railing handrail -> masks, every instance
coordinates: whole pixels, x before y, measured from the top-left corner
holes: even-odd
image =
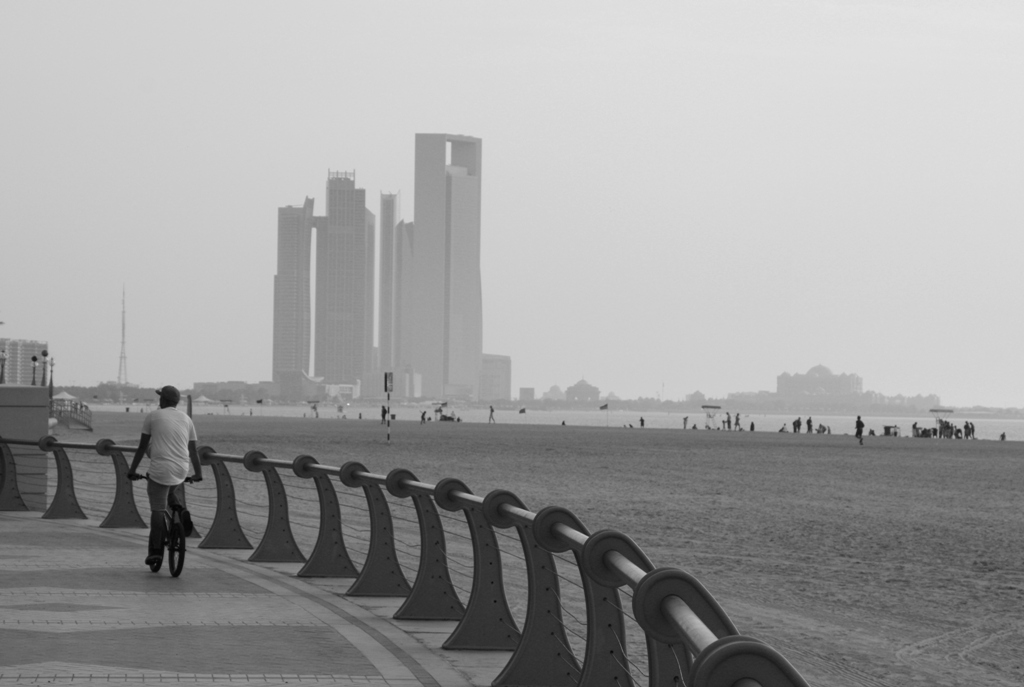
[[[382,486],[386,484],[387,479],[386,475],[375,473],[371,473],[357,470],[352,473],[354,477],[369,482]]]
[[[8,444],[30,446],[39,446],[39,440],[34,440],[36,441],[21,439],[16,439],[4,437],[0,437],[0,442]]]
[[[668,594],[663,602],[661,610],[667,619],[674,625],[686,644],[699,653],[718,638],[680,597]],[[608,566],[618,571],[634,592],[648,573],[628,559],[621,553],[613,550],[605,553],[603,559]],[[590,537],[583,533],[562,523],[556,523],[551,529],[567,546],[581,553]],[[502,503],[499,508],[512,518],[520,521],[531,522],[536,518],[535,513]],[[469,496],[457,491],[456,496]]]
[[[416,507],[420,516],[421,534],[426,533],[422,508],[433,509],[429,496],[448,509],[484,514],[495,527],[518,527],[521,537],[534,537],[544,550],[573,550],[581,569],[581,573],[612,589],[622,586],[631,587],[636,620],[647,635],[665,644],[682,644],[693,657],[691,678],[703,672],[705,678],[722,662],[738,652],[771,656],[771,661],[795,685],[807,685],[801,676],[775,650],[753,639],[742,637],[711,595],[691,575],[674,568],[655,569],[644,553],[626,536],[610,530],[590,534],[577,528],[584,525],[564,509],[548,508],[538,514],[528,509],[510,492],[497,490],[484,497],[470,493],[464,483],[451,478],[434,485],[416,478],[407,470],[397,469],[386,475],[368,472],[361,463],[348,463],[341,467],[319,463],[310,455],[301,455],[290,461],[271,458],[259,451],[249,451],[244,456],[220,453],[207,446],[199,448],[203,462],[214,461],[244,464],[247,470],[274,473],[275,468],[291,468],[298,476],[335,475],[349,487],[362,483],[365,489],[385,486],[394,496],[418,499]],[[54,436],[45,436],[36,441],[0,437],[0,444],[34,446],[45,452],[54,452],[70,486],[70,466],[62,449],[92,449],[101,455],[137,451],[138,446],[122,446],[107,438],[94,444],[58,441]],[[325,501],[333,498],[333,489],[326,480],[316,479],[321,495],[322,531],[326,521]],[[760,687],[760,681],[745,677],[733,683],[733,687]],[[556,509],[568,515],[576,527],[567,524],[564,516],[549,518]],[[282,512],[287,522],[287,505]],[[530,648],[527,641],[520,648]],[[269,482],[273,474],[265,474]]]
[[[502,503],[497,507],[511,519],[524,525],[530,525],[535,520],[536,514],[531,511],[504,503]]]
[[[233,455],[229,454],[224,454],[210,450],[203,450],[207,447],[201,447],[199,450],[199,454],[201,458],[210,458],[224,462],[239,463],[244,463],[244,456]]]
[[[453,490],[450,494],[455,500],[460,501],[467,505],[476,506],[481,506],[484,502],[484,498],[474,494],[470,494],[457,490]]]
[[[78,449],[87,450],[96,448],[96,444],[91,444],[75,442],[66,442],[54,441],[51,445],[67,449]],[[134,451],[138,447],[134,447],[130,450]]]

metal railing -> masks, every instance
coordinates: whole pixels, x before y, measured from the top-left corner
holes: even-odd
[[[211,468],[216,486],[215,508],[199,548],[253,549],[239,515],[239,505],[249,505],[237,498],[229,465],[243,466],[244,474],[262,475],[267,494],[266,527],[249,561],[301,563],[298,577],[353,578],[345,595],[404,597],[393,617],[402,620],[456,620],[458,625],[441,646],[451,650],[509,650],[513,652],[492,686],[533,685],[550,687],[633,686],[636,671],[653,686],[720,687],[802,687],[809,684],[779,652],[758,639],[741,635],[724,610],[696,578],[676,568],[656,568],[635,542],[615,529],[591,533],[571,511],[554,505],[533,513],[511,492],[499,489],[479,497],[458,479],[448,478],[431,485],[403,468],[377,475],[356,461],[333,467],[304,454],[291,461],[272,459],[257,450],[240,455],[222,454],[207,446],[198,449],[202,463]],[[33,446],[54,456],[58,483],[44,518],[86,518],[76,496],[68,450],[83,450],[111,458],[114,469],[112,504],[100,527],[146,527],[136,507],[124,453],[136,450],[105,439],[93,444],[68,443],[47,436],[37,441],[0,438],[0,510],[26,510],[17,490],[16,468],[8,445]],[[316,526],[316,542],[307,558],[293,534],[287,494],[280,470],[300,480],[293,487],[311,479],[316,492]],[[510,610],[498,535],[513,529],[523,554],[505,553],[522,561],[526,575],[526,607],[521,629]],[[341,508],[337,485],[363,492],[368,529],[346,528],[364,547],[361,569],[349,552]],[[460,512],[468,529],[472,563],[462,567],[448,551],[444,522]],[[555,562],[575,564],[584,598],[585,619],[580,620],[561,597],[559,580],[568,580]],[[419,535],[418,547],[397,537],[394,508],[408,507],[410,501]],[[626,617],[643,631],[647,657],[647,673],[628,657],[635,644],[626,634]],[[418,553],[414,582],[409,584],[401,557]],[[452,573],[473,579],[468,591],[453,584]],[[586,627],[584,632],[573,632],[564,621],[563,612]],[[581,661],[568,635],[584,643]],[[631,596],[631,605],[620,602],[620,592]],[[90,463],[97,484],[100,466]],[[296,499],[312,508],[312,498]]]
[[[67,399],[50,399],[49,417],[56,419],[59,423],[69,427],[76,425],[92,431],[92,411],[81,401]]]

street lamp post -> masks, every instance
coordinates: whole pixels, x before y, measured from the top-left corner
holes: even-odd
[[[50,371],[49,372],[49,398],[52,402],[53,396],[53,368],[55,364],[54,358],[51,356],[49,360]]]
[[[31,385],[34,386],[36,385],[36,370],[38,363],[38,358],[35,354],[31,357],[32,367],[32,378]]]
[[[42,357],[42,369],[41,386],[47,386],[48,351],[47,349],[43,349],[41,353]]]

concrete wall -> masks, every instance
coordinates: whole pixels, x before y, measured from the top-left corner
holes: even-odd
[[[37,386],[1,385],[0,390],[0,437],[36,440],[48,434],[49,402],[47,388]],[[45,511],[47,506],[46,494],[48,462],[52,459],[37,449],[29,446],[9,446],[15,459],[19,490],[27,506],[34,511]]]

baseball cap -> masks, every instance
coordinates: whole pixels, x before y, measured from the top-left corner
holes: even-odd
[[[156,390],[157,395],[160,396],[161,400],[173,405],[177,405],[180,401],[180,393],[176,387],[168,385]]]

